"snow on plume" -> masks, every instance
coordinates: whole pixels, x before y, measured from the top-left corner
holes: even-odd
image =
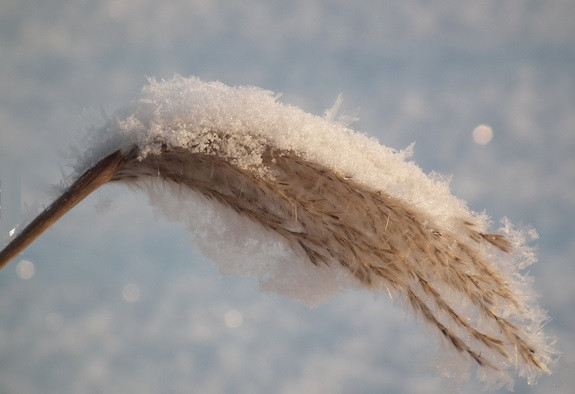
[[[119,112],[106,127],[106,133],[96,130],[95,141],[89,158],[83,157],[76,169],[79,174],[94,160],[120,146],[127,151],[135,144],[141,148],[141,157],[159,153],[164,145],[170,148],[183,148],[198,152],[210,151],[226,157],[241,168],[257,167],[263,175],[266,171],[261,155],[267,145],[280,149],[296,152],[306,159],[328,167],[341,176],[350,177],[370,188],[385,192],[427,212],[438,225],[456,231],[460,218],[471,218],[481,231],[487,227],[486,218],[471,214],[463,201],[453,196],[446,181],[438,177],[427,177],[415,163],[405,161],[412,155],[412,146],[401,152],[381,145],[376,139],[359,133],[333,121],[341,100],[323,117],[314,116],[297,107],[279,103],[273,92],[255,87],[231,87],[219,82],[204,82],[195,77],[189,78],[175,76],[172,80],[158,81],[152,78],[142,90],[140,97],[130,106]],[[223,130],[233,138],[222,140],[216,134]],[[108,143],[102,143],[102,138],[108,137]],[[218,140],[218,146],[213,146],[213,140]]]
[[[346,121],[334,122],[342,98],[322,117],[311,115],[298,108],[278,102],[277,94],[254,87],[230,87],[218,82],[205,83],[196,78],[175,77],[164,82],[151,79],[134,102],[111,117],[102,127],[92,130],[87,147],[77,158],[76,179],[50,211],[59,211],[62,204],[71,209],[70,198],[81,194],[80,200],[104,182],[123,182],[145,190],[155,208],[169,219],[185,222],[194,241],[224,274],[258,277],[261,287],[315,306],[342,289],[363,288],[402,297],[406,305],[425,321],[460,357],[476,364],[479,378],[494,387],[512,384],[509,369],[533,383],[542,372],[548,373],[554,358],[553,344],[540,330],[547,316],[535,302],[529,279],[518,272],[537,259],[527,244],[535,233],[518,231],[505,219],[497,233],[490,233],[488,217],[471,212],[463,201],[453,196],[445,179],[424,174],[418,166],[408,160],[412,150],[395,151],[348,127]]]

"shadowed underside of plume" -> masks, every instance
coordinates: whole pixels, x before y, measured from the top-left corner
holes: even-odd
[[[515,295],[511,286],[494,265],[486,260],[485,248],[497,253],[510,253],[513,247],[503,235],[481,233],[475,230],[472,222],[461,220],[462,234],[452,234],[433,227],[424,214],[380,191],[373,191],[322,166],[306,161],[293,153],[269,150],[263,154],[263,165],[268,171],[267,176],[234,166],[216,155],[192,153],[179,149],[130,161],[114,175],[112,181],[138,181],[147,178],[161,178],[192,189],[279,234],[297,251],[304,253],[312,264],[342,265],[365,287],[375,290],[385,289],[392,295],[401,294],[419,315],[442,335],[452,347],[470,357],[481,367],[493,370],[501,378],[506,378],[505,365],[515,365],[530,381],[541,372],[548,373],[549,356],[529,338],[534,334],[519,327],[519,323],[528,312]]]

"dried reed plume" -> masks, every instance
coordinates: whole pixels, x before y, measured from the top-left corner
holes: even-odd
[[[152,82],[136,104],[107,123],[101,146],[89,148],[78,166],[80,174],[61,196],[26,227],[0,253],[0,267],[4,266],[65,213],[104,183],[119,182],[142,186],[145,180],[168,182],[196,191],[209,200],[227,207],[280,236],[294,250],[316,266],[340,265],[363,286],[374,291],[387,291],[391,296],[399,295],[459,353],[474,361],[486,380],[501,384],[510,382],[508,370],[512,368],[531,383],[542,373],[550,373],[548,366],[553,362],[552,343],[540,332],[545,316],[526,289],[525,279],[518,274],[525,250],[520,237],[507,226],[505,235],[486,232],[483,218],[458,208],[442,222],[445,213],[434,214],[431,208],[413,202],[392,187],[397,181],[390,182],[390,191],[366,181],[362,176],[318,158],[250,128],[252,114],[241,116],[222,97],[237,95],[249,104],[255,93],[259,105],[286,112],[299,110],[282,106],[267,94],[252,88],[233,88],[178,77],[166,82]],[[169,99],[193,91],[192,98],[175,106]],[[310,119],[304,115],[289,124],[305,128],[300,119]],[[220,116],[227,119],[223,124],[205,120]],[[199,99],[217,103],[210,107],[198,103]],[[419,179],[419,172],[410,167],[410,176]],[[332,156],[345,155],[343,151],[333,151]],[[401,166],[413,166],[400,158]],[[275,117],[272,125],[282,127]],[[338,138],[327,134],[320,138]],[[380,167],[368,171],[386,171]]]

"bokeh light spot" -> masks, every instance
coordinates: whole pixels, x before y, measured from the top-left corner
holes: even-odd
[[[29,279],[33,277],[35,273],[35,268],[33,263],[27,260],[22,260],[17,263],[16,268],[16,273],[20,278],[25,280]]]
[[[232,328],[236,328],[242,325],[243,323],[243,317],[242,313],[236,310],[230,310],[225,314],[224,319],[225,323],[228,327]]]
[[[482,145],[484,145],[488,143],[492,140],[493,135],[493,131],[491,127],[487,125],[483,124],[482,124],[478,126],[473,130],[473,139],[475,143]]]
[[[123,287],[122,292],[123,299],[131,303],[137,302],[140,298],[141,294],[140,289],[138,285],[132,283],[128,283]]]

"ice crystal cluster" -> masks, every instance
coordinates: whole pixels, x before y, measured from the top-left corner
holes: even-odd
[[[553,362],[553,346],[540,329],[547,316],[536,304],[529,280],[519,272],[537,259],[527,244],[536,234],[517,230],[504,218],[501,227],[492,232],[488,216],[471,212],[463,201],[453,196],[444,177],[425,175],[417,165],[409,161],[410,150],[396,151],[334,119],[335,107],[323,116],[313,116],[298,108],[280,103],[277,94],[254,87],[230,87],[218,82],[206,83],[198,79],[176,76],[170,80],[150,80],[133,103],[114,114],[103,126],[93,130],[75,165],[77,181],[68,188],[75,194],[74,185],[122,182],[147,192],[153,205],[168,218],[185,222],[198,245],[225,273],[259,278],[262,288],[315,305],[341,289],[363,288],[401,298],[458,354],[477,366],[479,378],[495,386],[512,383],[511,370],[532,382]]]

